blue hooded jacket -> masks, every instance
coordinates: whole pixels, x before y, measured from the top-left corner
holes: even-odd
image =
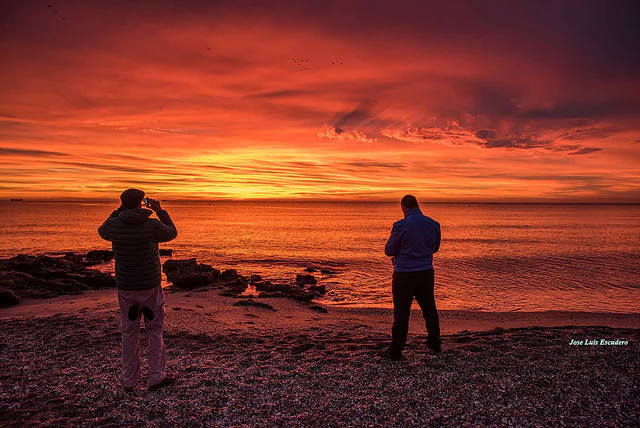
[[[385,247],[385,255],[392,257],[395,272],[411,272],[431,269],[433,265],[433,256],[439,249],[441,239],[440,226],[438,222],[423,214],[419,208],[413,208],[406,211],[405,218],[394,223],[390,236]]]

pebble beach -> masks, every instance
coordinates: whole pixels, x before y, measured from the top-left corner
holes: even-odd
[[[418,312],[413,314],[405,361],[395,362],[382,359],[376,354],[388,344],[392,312],[381,308],[324,308],[284,298],[260,299],[263,305],[254,305],[255,300],[222,296],[212,289],[201,293],[167,292],[167,324],[165,332],[169,372],[177,377],[177,383],[161,391],[149,392],[145,384],[145,332],[141,332],[143,375],[133,394],[125,394],[120,387],[120,336],[114,290],[101,290],[43,300],[29,300],[0,312],[0,426],[285,426],[636,426],[640,420],[638,393],[639,315],[560,313],[531,314],[442,312],[443,352],[433,355],[426,346],[423,322]],[[617,345],[569,345],[573,341],[586,339],[625,342]]]

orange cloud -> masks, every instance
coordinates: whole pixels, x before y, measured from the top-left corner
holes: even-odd
[[[136,186],[167,197],[396,199],[408,190],[436,200],[531,200],[636,201],[640,191],[638,156],[640,93],[632,62],[608,52],[628,45],[615,43],[607,50],[583,42],[579,23],[556,25],[553,18],[570,12],[561,5],[543,11],[524,5],[474,14],[445,5],[376,5],[363,8],[351,3],[337,8],[276,0],[269,9],[247,2],[116,2],[65,2],[64,22],[33,2],[15,2],[8,8],[0,48],[3,66],[0,70],[0,197],[52,198],[75,197],[114,197],[125,187]],[[611,28],[606,20],[594,32]],[[520,21],[521,16],[536,16],[538,20]]]

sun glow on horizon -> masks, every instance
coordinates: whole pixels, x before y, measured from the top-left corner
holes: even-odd
[[[631,65],[620,59],[617,65],[595,46],[580,44],[581,26],[557,28],[540,16],[540,27],[520,29],[520,11],[487,11],[485,19],[508,23],[495,33],[478,24],[477,16],[446,5],[379,5],[380,10],[344,4],[344,15],[322,4],[312,13],[281,1],[268,10],[257,10],[242,2],[181,4],[159,0],[139,9],[104,1],[68,3],[65,22],[50,19],[50,12],[33,4],[13,3],[0,43],[3,66],[0,70],[0,198],[111,198],[124,188],[137,187],[168,198],[394,200],[409,192],[444,201],[551,201],[632,202],[640,200],[640,126],[640,88]],[[569,57],[561,44],[551,40],[578,44]],[[608,58],[607,67],[592,63],[595,54]]]

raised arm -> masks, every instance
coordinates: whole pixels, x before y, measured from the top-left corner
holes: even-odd
[[[159,201],[150,198],[150,208],[155,211],[160,221],[157,225],[154,235],[157,242],[167,242],[172,240],[177,237],[177,230],[169,215],[166,211],[161,208]]]
[[[113,211],[110,215],[103,223],[98,229],[98,232],[101,237],[106,240],[111,241],[111,239],[108,222],[110,219],[118,217],[120,213],[125,209],[121,205],[121,207]]]

